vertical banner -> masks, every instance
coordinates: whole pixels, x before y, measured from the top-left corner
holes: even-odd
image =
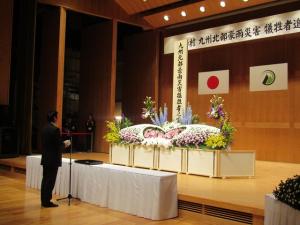
[[[173,105],[172,114],[172,119],[178,121],[182,117],[183,113],[186,108],[187,96],[187,63],[188,57],[187,44],[187,40],[179,40],[181,41],[176,41],[174,44],[174,56],[173,77],[173,102],[172,107]]]
[[[287,63],[283,63],[281,64],[275,64],[258,66],[250,67],[250,80],[249,87],[250,91],[264,91],[283,90],[287,90],[288,88],[288,65]]]

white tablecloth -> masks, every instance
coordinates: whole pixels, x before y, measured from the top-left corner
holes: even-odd
[[[26,161],[26,186],[32,188],[40,189],[41,188],[41,184],[43,171],[43,167],[40,164],[41,158],[40,154],[35,156],[27,156]],[[56,194],[62,196],[67,196],[69,192],[69,188],[68,184],[69,180],[69,159],[63,158],[62,161],[62,167],[59,167],[57,175],[56,183],[53,192]],[[74,181],[73,183],[72,181],[72,195],[74,195],[74,191],[76,186]],[[74,174],[72,174],[72,179],[74,179]],[[76,164],[71,164],[74,165]]]
[[[264,225],[300,225],[300,211],[293,208],[282,202],[277,200],[272,194],[269,194],[265,196],[265,214]]]
[[[106,164],[97,165],[91,166],[74,163],[72,163],[72,195],[79,198],[83,201],[121,211],[131,214],[154,220],[161,220],[175,217],[178,215],[177,202],[177,176],[173,173],[135,168]],[[40,189],[42,174],[42,168],[40,165],[40,156],[28,156],[26,164],[26,186]],[[54,190],[55,193],[61,196],[67,196],[68,192],[69,170],[69,160],[63,158],[62,166],[59,170]]]

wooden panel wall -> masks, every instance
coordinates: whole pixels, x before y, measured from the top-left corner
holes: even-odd
[[[38,102],[39,112],[38,116],[39,126],[39,134],[46,121],[46,115],[49,110],[54,110],[58,111],[58,126],[61,127],[62,112],[63,90],[64,64],[65,38],[66,15],[66,11],[62,8],[54,8],[44,14],[41,23],[43,23],[42,27],[41,48],[41,54],[39,69],[40,73],[38,95]]]
[[[0,1],[0,28],[1,26],[0,33],[0,88],[0,105],[8,105],[9,103],[9,96],[10,76],[11,54],[12,27],[13,21],[13,1],[11,0],[4,0]]]
[[[109,152],[108,144],[104,141],[103,137],[106,131],[106,120],[112,120],[114,115],[115,101],[115,82],[116,76],[115,72],[116,58],[116,44],[117,26],[116,21],[109,21],[86,28],[82,32],[81,59],[80,95],[79,106],[80,111],[79,113],[81,122],[86,121],[90,112],[92,112],[96,121],[95,146],[94,151],[101,152]]]
[[[143,102],[146,96],[151,96],[157,103],[158,97],[158,85],[159,63],[159,33],[156,31],[151,31],[140,34],[136,34],[128,37],[124,44],[125,48],[124,53],[124,72],[122,92],[122,107],[123,113],[135,123],[143,122],[141,117]]]
[[[206,113],[209,109],[209,99],[213,96],[207,95],[198,95],[198,72],[229,69],[230,71],[230,90],[229,94],[220,95],[225,98],[225,108],[231,115],[231,119],[237,130],[232,149],[247,150],[255,150],[257,160],[278,161],[300,163],[300,119],[299,115],[300,105],[300,34],[294,34],[273,38],[263,39],[259,40],[191,51],[189,51],[188,76],[188,101],[192,106],[193,112],[199,114],[202,122],[211,123],[206,117]],[[249,67],[253,66],[280,63],[284,63],[288,62],[288,75],[289,77],[288,90],[279,91],[257,92],[249,92]],[[161,102],[166,102],[171,108],[172,100],[172,84],[173,54],[162,56],[161,64],[160,85],[159,97]]]
[[[87,14],[93,15],[106,18],[115,19],[119,21],[139,26],[146,28],[150,28],[150,26],[147,22],[136,16],[129,16],[115,1],[111,0],[81,0],[77,1],[71,0],[39,0],[40,3],[48,4],[57,6],[61,6],[68,9],[82,13]]]

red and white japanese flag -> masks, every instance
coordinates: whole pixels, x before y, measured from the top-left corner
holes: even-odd
[[[229,91],[229,70],[220,70],[222,71],[218,71],[200,72],[198,74],[198,93],[199,95],[212,94],[219,94],[228,93]]]

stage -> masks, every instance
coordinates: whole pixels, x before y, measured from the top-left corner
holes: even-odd
[[[228,219],[244,223],[253,224],[263,224],[264,206],[264,196],[272,191],[280,181],[298,174],[300,170],[300,164],[283,163],[262,161],[256,161],[256,174],[254,178],[230,178],[224,179],[203,177],[194,175],[178,174],[178,189],[179,209],[182,209],[194,212]],[[26,157],[20,157],[8,159],[0,159],[0,163],[1,167],[16,173],[24,171],[26,167]],[[109,162],[109,155],[102,153],[88,153],[77,153],[73,154],[73,158],[80,159],[88,159],[101,160],[105,162]],[[63,156],[68,158],[68,153]]]

